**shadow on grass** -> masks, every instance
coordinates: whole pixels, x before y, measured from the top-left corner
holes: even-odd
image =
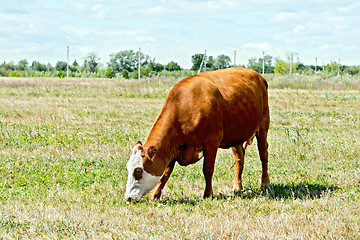
[[[293,184],[272,184],[265,189],[246,189],[240,192],[233,194],[229,195],[221,193],[214,195],[214,199],[220,200],[241,198],[244,199],[252,199],[260,197],[266,197],[273,200],[296,199],[318,199],[325,195],[331,194],[339,188],[335,186],[330,186],[319,184],[300,183],[296,184],[292,183]],[[166,205],[197,205],[203,202],[204,200],[201,196],[193,198],[182,198],[178,199],[166,198],[159,201],[159,203]]]
[[[235,196],[238,196],[242,198],[247,199],[255,198],[260,196],[264,196],[270,199],[280,200],[281,199],[318,199],[327,194],[331,194],[339,188],[335,186],[329,186],[320,184],[300,183],[296,184],[293,183],[289,184],[272,184],[268,187],[264,189],[256,189],[255,191],[251,190],[246,190],[235,194]]]

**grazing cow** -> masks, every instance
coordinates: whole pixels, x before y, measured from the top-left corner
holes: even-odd
[[[128,178],[125,195],[126,199],[139,201],[142,197],[156,187],[150,198],[154,200],[159,198],[162,190],[170,175],[176,162],[183,166],[194,163],[204,157],[203,170],[206,183],[204,199],[213,195],[212,180],[215,160],[218,148],[232,148],[235,160],[235,174],[233,190],[239,192],[242,188],[241,174],[243,170],[245,149],[247,144],[251,143],[254,136],[257,138],[259,155],[262,163],[262,187],[269,186],[269,178],[267,170],[268,152],[267,134],[270,120],[268,103],[267,84],[266,80],[255,71],[238,67],[233,68],[206,72],[185,78],[179,82],[171,89],[166,98],[162,109],[150,132],[144,146],[139,140],[133,149],[130,159],[127,164]]]

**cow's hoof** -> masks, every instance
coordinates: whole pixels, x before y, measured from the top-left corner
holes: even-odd
[[[155,201],[159,200],[161,195],[162,194],[156,193],[154,191],[154,193],[150,195],[150,200]]]
[[[203,196],[204,199],[208,198],[213,197],[213,193],[212,192],[208,193],[205,192]]]
[[[262,183],[261,186],[262,189],[266,189],[269,188],[270,184],[269,182],[265,183]]]
[[[242,185],[243,184],[234,184],[233,188],[233,192],[236,193],[237,192],[241,192],[243,190]]]

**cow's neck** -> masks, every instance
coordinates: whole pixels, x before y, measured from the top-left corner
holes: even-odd
[[[165,117],[164,115],[160,116],[156,121],[149,134],[147,140],[144,145],[144,149],[146,149],[153,145],[156,149],[156,157],[153,162],[144,163],[144,167],[148,169],[147,171],[151,174],[158,176],[162,175],[169,163],[178,157],[178,147],[180,144],[179,134],[175,124],[173,120],[169,117]]]

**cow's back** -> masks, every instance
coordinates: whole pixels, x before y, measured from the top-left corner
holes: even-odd
[[[222,107],[224,130],[224,136],[221,145],[224,147],[234,146],[242,143],[251,137],[258,129],[262,121],[268,121],[269,115],[267,87],[266,80],[259,74],[253,70],[237,67],[238,68],[225,69],[221,75],[221,72],[210,72],[210,80],[217,86],[225,101],[225,103]]]
[[[261,122],[269,113],[267,99],[267,83],[259,74],[252,70],[236,67],[222,70],[207,72],[195,75],[184,79],[174,86],[169,93],[164,105],[161,115],[174,117],[173,126],[178,129],[185,142],[190,142],[194,144],[200,144],[204,141],[219,141],[219,146],[225,148],[241,144],[252,136],[257,130]]]

